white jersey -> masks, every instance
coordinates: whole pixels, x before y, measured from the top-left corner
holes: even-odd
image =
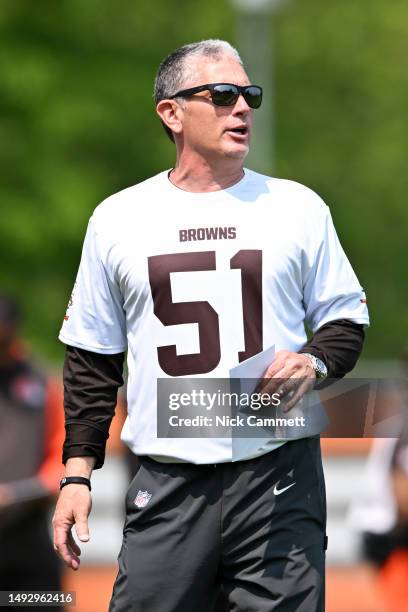
[[[159,456],[197,463],[214,463],[233,460],[230,438],[191,439],[157,438],[157,378],[185,376],[228,378],[230,368],[273,344],[278,349],[297,351],[306,343],[305,323],[314,331],[329,321],[345,318],[368,326],[369,319],[363,291],[338,240],[328,208],[314,192],[295,182],[267,177],[246,169],[244,178],[230,188],[213,192],[193,193],[181,190],[170,182],[166,171],[110,197],[97,207],[89,223],[74,291],[59,337],[66,344],[99,353],[114,354],[128,350],[128,416],[121,437],[136,454]],[[270,451],[273,446],[265,444],[258,454]]]

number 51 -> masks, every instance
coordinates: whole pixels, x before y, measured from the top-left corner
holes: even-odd
[[[218,314],[208,301],[172,302],[170,274],[174,272],[216,271],[215,251],[201,252],[169,254],[148,257],[149,279],[154,306],[154,313],[165,326],[190,323],[198,323],[200,349],[199,353],[177,355],[176,345],[161,346],[157,348],[159,364],[163,371],[170,376],[184,376],[208,373],[215,369],[220,362],[221,352]],[[241,269],[242,302],[245,350],[238,353],[240,362],[262,351],[263,342],[262,315],[262,250],[241,250],[230,259],[230,269]]]

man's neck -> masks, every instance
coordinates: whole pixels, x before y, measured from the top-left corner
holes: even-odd
[[[241,180],[244,175],[243,162],[233,159],[229,163],[217,164],[212,164],[207,161],[202,160],[191,163],[184,163],[178,160],[175,167],[169,175],[169,179],[174,185],[183,190],[197,193],[200,192],[211,192],[229,188]]]

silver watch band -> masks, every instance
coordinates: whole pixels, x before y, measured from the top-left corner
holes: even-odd
[[[317,380],[323,380],[327,378],[328,372],[327,367],[321,359],[309,353],[301,353],[308,357],[315,372]]]

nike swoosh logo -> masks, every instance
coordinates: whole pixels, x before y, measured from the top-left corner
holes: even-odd
[[[278,489],[276,484],[273,491],[273,492],[275,496],[279,495],[286,491],[296,484],[296,482],[293,483],[281,489]]]

